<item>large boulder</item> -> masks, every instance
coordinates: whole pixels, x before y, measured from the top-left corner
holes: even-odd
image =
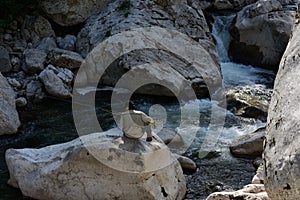
[[[78,199],[82,200],[89,199],[126,199],[130,198],[139,199],[183,199],[186,191],[185,180],[180,166],[163,144],[156,141],[149,143],[143,139],[137,140],[122,138],[105,137],[104,134],[121,134],[120,129],[113,129],[103,133],[97,133],[84,136],[67,143],[50,146],[39,149],[10,149],[6,151],[6,160],[10,174],[9,184],[22,190],[23,195],[36,199]]]
[[[299,84],[300,78],[300,59],[299,55],[300,47],[300,26],[296,25],[292,37],[281,61],[278,73],[275,82],[274,93],[270,104],[264,154],[265,174],[265,184],[267,192],[272,200],[299,199],[300,189],[300,136],[300,107],[298,106],[300,90]]]
[[[254,132],[254,133],[241,136],[235,139],[230,146],[230,151],[234,156],[241,157],[254,157],[261,156],[263,151],[263,145],[265,137],[265,128],[261,128]]]
[[[271,69],[277,69],[282,55],[289,40],[295,18],[296,11],[283,9],[282,4],[276,0],[260,0],[255,3],[245,7],[239,12],[230,31],[231,31],[232,38],[229,49],[229,53],[233,60],[240,63],[253,65],[254,66]]]
[[[49,17],[57,23],[63,26],[70,26],[79,24],[83,22],[91,16],[101,11],[110,2],[112,2],[112,0],[86,0],[82,1],[72,0],[44,0],[40,3],[43,9]]]
[[[20,124],[18,113],[16,109],[15,96],[15,94],[13,90],[9,84],[4,76],[0,73],[0,86],[1,84],[0,91],[0,135],[11,134],[12,134],[16,133]]]
[[[176,30],[185,34],[194,40],[197,45],[202,46],[204,50],[199,57],[205,58],[209,58],[210,62],[204,64],[213,68],[219,69],[218,61],[215,48],[211,34],[203,13],[201,9],[196,9],[188,5],[187,1],[143,1],[139,0],[135,1],[128,1],[119,0],[110,4],[107,10],[96,16],[90,18],[85,26],[78,35],[76,43],[77,51],[84,57],[99,44],[105,40],[119,33],[134,29],[143,28],[151,30],[152,27],[161,27],[170,30]],[[157,49],[147,49],[143,48],[143,41],[140,42],[141,49],[123,55],[108,67],[102,77],[101,83],[108,85],[115,85],[120,78],[127,72],[136,66],[150,63],[149,64],[147,71],[151,71],[151,64],[158,65],[162,65],[160,71],[152,72],[156,74],[164,74],[169,70],[163,69],[163,66],[169,66],[170,70],[175,71],[190,82],[199,97],[208,96],[208,91],[201,76],[193,66],[172,54],[173,50],[164,51],[159,49],[160,43],[166,40],[158,35],[156,40],[151,42],[157,42]],[[152,84],[151,87],[143,87],[139,92],[152,94],[156,92],[168,95],[171,93],[165,91],[160,87],[154,87]],[[127,51],[123,49],[121,43],[127,41],[120,41],[120,45],[116,46],[112,45],[104,50],[109,54],[114,55],[116,50]],[[96,54],[93,62],[97,63],[100,58]],[[169,79],[173,79],[172,82],[177,82],[176,78],[169,75]],[[143,34],[141,30],[139,34]],[[178,43],[179,45],[179,41],[173,41]],[[180,47],[184,47],[183,43]],[[179,80],[179,86],[181,81]]]

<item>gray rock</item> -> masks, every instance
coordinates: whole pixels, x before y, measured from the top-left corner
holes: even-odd
[[[270,199],[265,191],[264,185],[262,184],[249,184],[251,185],[244,186],[244,188],[240,190],[232,192],[217,192],[210,195],[209,196],[206,200],[270,200]]]
[[[268,110],[271,99],[272,91],[271,89],[267,89],[264,87],[260,85],[255,85],[257,86],[241,86],[228,89],[227,89],[226,93],[227,103],[227,108],[232,111],[235,115],[244,117],[249,118],[255,118],[260,120],[264,122],[266,121],[267,115]]]
[[[16,72],[20,71],[21,65],[22,65],[22,61],[20,60],[21,59],[15,56],[14,55],[11,59],[11,63],[13,67],[13,71]]]
[[[37,49],[42,50],[46,53],[50,53],[48,52],[54,49],[58,47],[57,46],[55,40],[51,37],[47,37],[43,38],[40,42],[40,43],[37,47]]]
[[[63,82],[57,75],[54,71],[47,67],[47,68],[40,73],[39,77],[43,83],[47,92],[52,95],[61,98],[70,98],[71,96],[71,94],[67,87]]]
[[[260,0],[255,3],[245,7],[237,15],[237,17],[231,29],[232,38],[229,49],[229,53],[233,60],[239,63],[249,64],[254,66],[271,69],[277,69],[283,53],[289,40],[296,13],[295,11],[284,10],[281,4],[276,0]]]
[[[55,48],[48,54],[48,63],[56,66],[65,67],[71,69],[75,69],[80,67],[83,61],[83,58],[77,53],[71,51]]]
[[[1,46],[0,47],[0,72],[8,72],[12,70],[12,67],[10,59],[9,53],[6,49],[5,47]]]
[[[25,63],[25,67],[24,71],[32,73],[38,73],[44,69],[44,64],[46,60],[47,54],[40,50],[36,49],[28,49],[24,51]]]
[[[112,0],[85,0],[81,1],[71,0],[58,0],[60,1],[52,0],[46,0],[41,2],[41,5],[43,9],[49,17],[57,23],[63,26],[70,26],[78,24],[83,22],[87,19],[94,14],[98,13],[105,8],[108,3],[112,2]]]
[[[26,16],[22,27],[23,37],[27,39],[27,40],[31,39],[31,40],[36,36],[40,38],[56,36],[49,21],[43,17],[41,16]],[[24,34],[25,32],[25,36]]]
[[[20,123],[18,113],[16,109],[15,97],[15,93],[11,87],[8,83],[5,77],[0,73],[0,86],[1,84],[0,91],[0,135],[13,134],[15,134],[18,130],[19,125],[20,127]]]
[[[26,49],[27,45],[27,44],[26,40],[22,39],[21,40],[17,40],[14,44],[13,50],[15,51],[19,51],[22,52]]]
[[[300,189],[300,142],[299,144],[300,138],[299,130],[300,124],[300,108],[298,104],[300,91],[299,83],[300,79],[300,59],[299,55],[300,47],[300,27],[298,23],[294,29],[292,37],[281,61],[278,73],[275,81],[274,94],[273,94],[269,110],[268,122],[266,134],[266,138],[264,154],[265,176],[265,183],[266,189],[271,199],[277,200],[290,199],[299,199]]]
[[[36,199],[67,199],[71,200],[76,199],[84,200],[91,199],[126,199],[130,198],[156,200],[156,199],[165,200],[170,199],[179,200],[184,199],[186,188],[186,183],[180,165],[173,156],[167,155],[169,153],[164,149],[163,144],[153,142],[149,143],[143,140],[130,140],[119,138],[116,139],[103,137],[107,132],[122,132],[117,129],[113,129],[106,132],[86,135],[67,143],[50,146],[39,149],[10,149],[6,151],[6,161],[10,174],[9,184],[20,189],[24,195]],[[125,170],[117,170],[116,166],[121,167]],[[164,167],[159,167],[163,164],[168,164]],[[168,158],[172,159],[171,163]]]
[[[75,47],[76,42],[77,38],[73,35],[67,35],[63,38],[57,38],[59,48],[71,51],[75,51],[76,48]]]
[[[13,78],[7,78],[8,83],[13,87],[16,88],[20,88],[23,86],[21,84],[17,79]]]
[[[4,33],[3,39],[7,41],[11,41],[13,39],[11,34],[6,33],[5,35]]]
[[[265,137],[265,128],[261,128],[254,132],[254,133],[241,136],[234,140],[230,146],[230,150],[233,155],[239,157],[254,157],[261,156],[263,151],[263,145]]]
[[[45,93],[43,91],[43,86],[41,82],[37,80],[33,80],[29,82],[26,87],[26,95],[27,99],[32,101],[33,102],[39,102],[45,97]]]
[[[26,107],[27,103],[27,102],[26,98],[22,97],[20,97],[16,99],[16,106],[21,108]]]
[[[233,9],[233,6],[229,0],[215,0],[213,4],[214,9],[221,10],[226,10]]]
[[[191,159],[187,157],[175,154],[175,156],[180,164],[182,169],[185,174],[192,174],[196,172],[197,170],[197,166],[195,162]]]

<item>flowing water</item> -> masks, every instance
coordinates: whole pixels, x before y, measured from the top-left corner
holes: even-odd
[[[190,148],[186,151],[185,155],[193,159],[197,163],[198,169],[196,173],[192,175],[186,175],[188,186],[188,191],[186,199],[205,199],[210,193],[223,190],[238,189],[250,182],[255,172],[251,160],[234,158],[230,155],[228,146],[233,139],[240,135],[250,133],[265,124],[255,119],[247,119],[234,116],[231,112],[227,111],[225,125],[213,150],[209,149],[209,154],[204,158],[198,158],[199,150],[206,135],[208,125],[210,120],[212,103],[207,99],[203,99],[196,101],[200,108],[200,124],[196,136]],[[49,98],[31,109],[24,110],[20,110],[20,117],[23,124],[18,135],[1,137],[0,142],[0,200],[7,200],[24,199],[19,190],[9,187],[6,183],[9,177],[8,171],[5,162],[4,154],[6,149],[11,148],[37,148],[68,141],[78,137],[73,121],[70,101],[61,101]],[[233,15],[226,16],[214,16],[215,22],[213,26],[213,34],[217,42],[217,50],[220,58],[225,87],[262,85],[267,88],[272,88],[274,77],[274,73],[270,71],[255,68],[231,62],[227,54],[230,37],[228,31]],[[148,113],[152,104],[160,104],[165,108],[167,119],[164,125],[165,127],[174,129],[180,125],[180,106],[176,99],[170,98],[158,98],[147,96],[135,95],[134,100],[138,108]],[[97,114],[101,127],[106,130],[116,126],[113,118],[111,114],[103,111],[103,108],[110,109],[110,99],[111,91],[105,89],[97,92],[96,104],[97,106]]]

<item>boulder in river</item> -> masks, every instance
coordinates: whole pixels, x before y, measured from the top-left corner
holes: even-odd
[[[18,113],[16,109],[15,94],[13,90],[9,84],[4,76],[0,73],[0,124],[0,135],[13,134],[17,132],[18,128],[20,125],[19,117]]]
[[[295,19],[296,11],[284,9],[280,2],[276,0],[260,0],[250,5],[245,7],[238,13],[231,30],[232,39],[230,44],[229,53],[233,60],[236,62],[264,68],[277,70],[278,66],[283,53],[289,40],[292,29]]]
[[[230,146],[230,151],[234,156],[239,157],[254,157],[261,156],[263,152],[263,145],[265,137],[265,128],[260,128],[253,133],[251,134],[243,135],[235,139]]]
[[[67,143],[49,146],[39,149],[10,149],[6,151],[6,160],[10,174],[9,184],[20,189],[25,196],[37,199],[78,199],[82,200],[89,199],[128,199],[128,197],[138,199],[162,199],[160,200],[169,199],[180,200],[184,198],[186,190],[185,179],[178,161],[165,149],[163,144],[156,141],[149,143],[142,139],[136,140],[121,138],[106,137],[105,134],[121,134],[120,129],[112,129],[106,132],[86,135]]]
[[[299,199],[300,189],[300,133],[300,109],[299,105],[300,97],[300,89],[299,85],[300,77],[300,58],[299,54],[300,50],[300,27],[298,23],[294,29],[293,35],[285,52],[281,61],[278,73],[275,82],[274,91],[269,110],[268,123],[266,133],[266,140],[264,154],[265,176],[265,183],[266,189],[271,199],[279,200],[288,199]]]

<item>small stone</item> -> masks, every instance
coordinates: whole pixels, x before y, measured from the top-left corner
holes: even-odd
[[[26,107],[27,103],[27,102],[26,98],[22,97],[20,97],[16,99],[16,103],[17,107],[23,108],[21,107]]]
[[[79,68],[81,65],[83,61],[83,58],[78,53],[66,50],[55,48],[57,49],[53,49],[48,55],[48,63],[49,63],[56,66],[65,67],[71,69]]]
[[[26,40],[21,39],[23,40],[18,40],[16,41],[14,46],[13,49],[15,51],[19,51],[23,52],[26,48],[27,47],[27,43]]]
[[[28,50],[24,51],[25,63],[25,67],[24,71],[34,73],[38,73],[44,69],[44,64],[46,60],[46,56],[48,56],[43,51],[36,49],[26,49]]]
[[[20,82],[14,78],[7,78],[9,84],[13,87],[17,88],[21,88],[22,86]]]
[[[12,40],[12,38],[11,34],[6,33],[6,35],[5,33],[3,38],[5,39],[3,40],[10,41]]]
[[[50,37],[47,37],[43,38],[37,48],[37,49],[42,50],[46,53],[48,53],[52,50],[56,48],[57,48],[57,47],[56,43],[54,39]]]
[[[77,38],[73,35],[67,35],[63,38],[58,38],[57,40],[59,48],[71,51],[74,51],[75,49],[75,45]]]

